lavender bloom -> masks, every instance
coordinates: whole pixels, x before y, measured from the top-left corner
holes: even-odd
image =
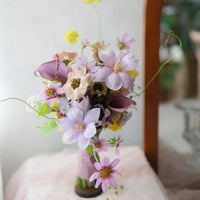
[[[91,106],[90,103],[89,98],[88,96],[84,96],[81,98],[76,100],[72,99],[71,102],[72,107],[75,107],[80,109],[80,111],[81,109],[83,113],[85,113],[89,110]]]
[[[118,37],[117,36],[118,46],[120,50],[123,49],[129,50],[130,48],[130,44],[134,43],[135,41],[135,39],[133,38],[127,41],[126,42],[128,35],[126,31],[123,36],[122,35],[121,39]]]
[[[119,90],[121,87],[128,88],[132,91],[133,91],[134,81],[134,77],[130,74],[127,72],[134,70],[138,65],[138,59],[137,59],[130,53],[124,50],[116,52],[111,51],[113,50],[107,49],[100,50],[102,49],[99,50],[99,57],[102,62],[104,62],[105,66],[100,68],[95,74],[96,76],[95,81],[100,82],[105,81],[106,85],[112,90]]]
[[[95,65],[95,62],[92,61],[88,62],[87,56],[83,55],[83,56],[79,58],[77,57],[75,58],[75,62],[82,70],[85,66],[87,70],[87,73],[88,71],[90,75],[91,77],[92,82],[95,78],[95,74],[99,69],[100,68]]]
[[[67,113],[67,117],[63,118],[57,120],[57,124],[62,128],[66,130],[62,138],[63,143],[70,144],[76,142],[77,142],[80,148],[85,149],[89,144],[91,136],[92,137],[96,134],[97,130],[96,129],[95,123],[98,121],[100,113],[100,109],[98,108],[91,109],[89,110],[85,113],[81,110],[79,108],[71,107]]]
[[[101,163],[95,163],[95,166],[98,171],[99,172],[95,172],[90,178],[89,181],[91,182],[96,179],[97,179],[96,183],[95,188],[98,188],[101,183],[103,184],[101,186],[103,191],[104,193],[106,190],[106,184],[108,184],[112,186],[113,187],[117,186],[117,183],[115,179],[112,174],[116,173],[121,176],[121,174],[116,170],[114,168],[119,162],[121,160],[117,159],[116,159],[110,163],[110,161],[108,157],[104,157],[101,159]]]

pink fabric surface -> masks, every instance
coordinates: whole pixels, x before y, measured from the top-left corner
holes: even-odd
[[[74,192],[74,186],[77,168],[78,154],[77,150],[67,149],[58,153],[43,155],[38,155],[25,161],[17,171],[12,176],[5,190],[5,200],[80,200],[85,199],[77,196]],[[104,200],[108,197],[112,200],[164,200],[168,199],[164,188],[147,161],[142,150],[137,147],[127,147],[121,148],[120,157],[121,161],[117,167],[117,169],[123,176],[116,176],[119,186],[123,185],[125,189],[110,190],[95,198],[89,198],[92,200]],[[114,158],[114,153],[112,148],[106,155]],[[118,194],[114,194],[117,190]]]

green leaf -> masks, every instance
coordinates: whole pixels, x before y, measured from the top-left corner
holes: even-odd
[[[40,116],[44,115],[47,111],[49,107],[49,105],[48,104],[44,104],[44,106],[43,104],[39,111],[38,116]]]
[[[86,149],[86,151],[87,151],[91,154],[93,154],[93,151],[91,150],[93,150],[91,145],[88,145]]]
[[[44,135],[49,132],[53,130],[53,129],[57,127],[57,125],[55,119],[51,119],[49,120],[45,123],[43,128],[42,131],[42,135]]]

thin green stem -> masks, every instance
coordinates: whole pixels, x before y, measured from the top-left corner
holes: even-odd
[[[95,151],[93,147],[93,154],[95,159],[98,164],[99,162],[99,160],[98,159]]]
[[[94,4],[93,2],[92,5],[96,13],[98,18],[99,28],[99,42],[101,42],[102,33],[102,29],[101,26],[102,28],[101,24],[101,20],[100,15],[97,9]]]
[[[171,55],[173,56],[171,56],[163,63],[155,74],[147,84],[143,90],[139,93],[135,93],[137,94],[132,97],[140,96],[143,92],[147,91],[146,90],[150,85],[154,79],[158,76],[160,72],[166,64],[168,64],[174,57],[182,48],[182,42],[178,36],[172,31],[169,31],[169,34],[165,42],[165,45],[167,45],[168,41],[170,36],[172,36],[176,37],[179,43],[179,48]]]
[[[31,108],[31,109],[39,114],[39,111],[37,110],[29,104],[24,100],[23,100],[19,98],[13,97],[9,97],[11,98],[5,98],[7,99],[0,100],[0,102],[2,102],[10,100],[17,100],[24,103],[25,104]],[[48,119],[57,119],[55,118],[49,118],[49,117],[45,115],[40,115]]]

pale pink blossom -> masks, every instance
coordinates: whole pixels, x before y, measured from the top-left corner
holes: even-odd
[[[90,78],[90,74],[86,73],[86,68],[82,68],[84,69],[76,69],[71,72],[68,73],[68,79],[66,83],[63,87],[63,91],[64,91],[68,99],[68,100],[73,99],[78,99],[84,96],[87,90],[89,84]]]

